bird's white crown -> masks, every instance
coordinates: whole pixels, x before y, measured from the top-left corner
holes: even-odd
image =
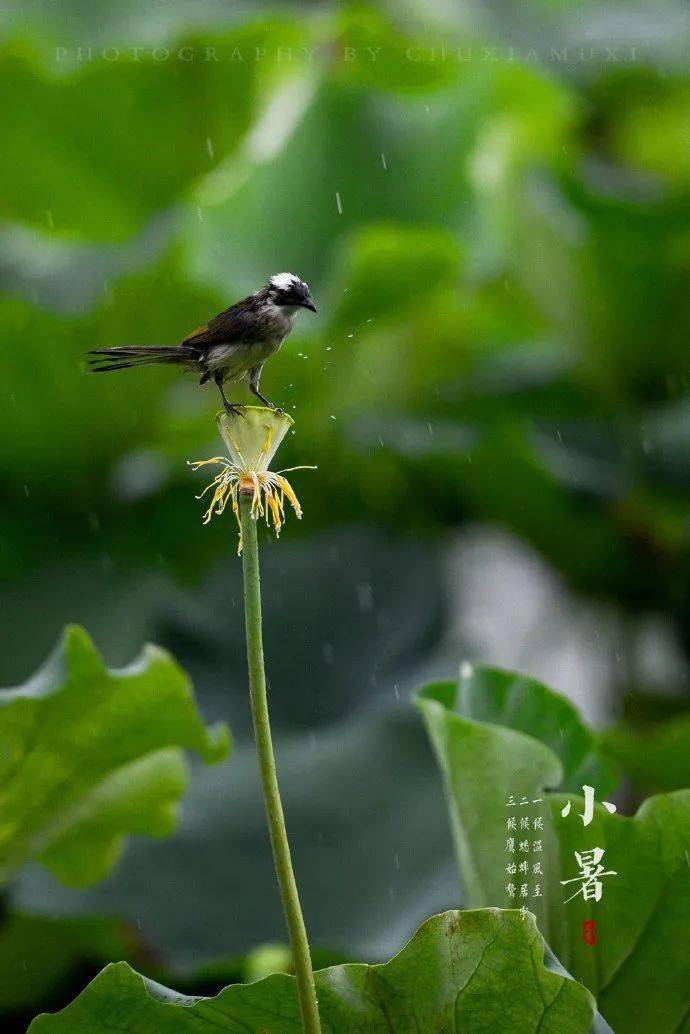
[[[284,272],[271,276],[269,280],[269,285],[279,290],[286,290],[292,287],[293,285],[302,283],[301,279],[293,273],[285,272]]]

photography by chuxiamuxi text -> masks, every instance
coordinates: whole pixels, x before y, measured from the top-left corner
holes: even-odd
[[[676,2],[539,5],[341,3],[55,3],[12,0],[3,8],[0,314],[2,528],[0,744],[0,1022],[4,1034],[182,1034],[214,1029],[245,1034],[679,1034],[690,1029],[690,156],[690,9]]]

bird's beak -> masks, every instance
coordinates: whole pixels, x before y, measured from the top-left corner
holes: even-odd
[[[301,305],[306,308],[315,313],[317,313],[317,309],[310,295]]]

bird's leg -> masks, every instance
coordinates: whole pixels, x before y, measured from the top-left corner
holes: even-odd
[[[233,403],[228,400],[224,391],[222,371],[219,370],[215,372],[214,377],[215,382],[220,391],[224,407],[226,411],[234,415],[242,415],[243,404],[237,403]]]
[[[269,408],[274,410],[279,415],[283,415],[284,411],[280,408],[276,406],[261,393],[258,386],[263,367],[263,363],[251,369],[249,376],[249,387],[251,392],[265,405]]]
[[[257,398],[261,401],[268,407],[274,410],[278,411],[278,407],[269,400],[256,388],[250,385],[250,389]]]

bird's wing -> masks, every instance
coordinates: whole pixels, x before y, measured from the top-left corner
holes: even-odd
[[[251,309],[244,303],[237,303],[214,317],[196,329],[183,340],[182,344],[201,349],[214,344],[241,341],[244,337],[251,324]]]

